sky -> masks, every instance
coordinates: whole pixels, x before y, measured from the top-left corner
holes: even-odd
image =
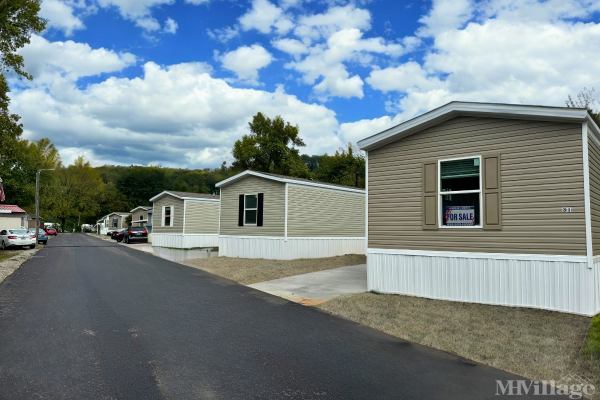
[[[32,82],[11,77],[11,112],[21,115],[26,139],[51,138],[66,165],[82,154],[94,165],[158,165],[181,168],[213,168],[232,161],[231,149],[234,142],[249,132],[248,124],[258,111],[272,118],[279,115],[298,128],[306,146],[300,149],[302,154],[327,154],[452,101],[469,101],[564,106],[566,97],[594,87],[600,99],[600,0],[410,0],[42,0],[40,15],[48,20],[47,28],[20,51],[33,78]]]

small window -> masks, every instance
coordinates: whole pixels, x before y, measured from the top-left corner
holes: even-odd
[[[244,225],[257,225],[258,195],[254,194],[252,195],[245,195],[244,208]]]
[[[113,228],[117,228],[118,226],[118,220],[117,218],[113,218]]]
[[[164,226],[171,226],[171,222],[172,212],[171,207],[164,207]]]
[[[440,161],[439,172],[440,185],[441,227],[481,227],[481,157],[468,157],[459,159]]]
[[[140,214],[139,220],[143,220],[144,219],[142,214],[141,216]]]

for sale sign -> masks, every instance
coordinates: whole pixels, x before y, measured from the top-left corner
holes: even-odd
[[[474,206],[447,206],[445,212],[445,218],[446,226],[475,226],[475,217]]]

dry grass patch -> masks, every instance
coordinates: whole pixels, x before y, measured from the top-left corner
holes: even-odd
[[[196,259],[187,260],[185,264],[232,280],[242,284],[247,285],[271,280],[318,271],[337,268],[354,265],[366,264],[366,255],[346,255],[343,256],[315,259],[281,260],[251,259],[220,257]]]
[[[6,250],[4,251],[0,251],[0,262],[7,259],[19,254],[24,250],[16,250],[14,251]]]
[[[600,384],[599,366],[600,351],[586,357],[581,349],[590,325],[591,318],[576,315],[540,310],[434,300],[407,296],[361,293],[341,296],[318,306],[322,309],[347,319],[378,329],[395,336],[443,350],[501,369],[536,380],[559,380],[567,374],[584,374]],[[598,333],[600,339],[600,320],[598,320]]]

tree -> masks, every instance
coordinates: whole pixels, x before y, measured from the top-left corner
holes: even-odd
[[[32,79],[30,75],[24,71],[24,58],[16,52],[29,42],[31,34],[41,32],[45,27],[46,21],[37,16],[40,9],[40,0],[5,0],[0,2],[0,142],[0,177],[4,179],[7,195],[7,202],[24,205],[24,202],[30,202],[31,183],[25,168],[26,162],[26,145],[21,138],[23,127],[19,122],[20,117],[9,112],[10,99],[8,95],[10,90],[5,74],[12,73],[21,78]]]
[[[365,187],[365,170],[366,166],[364,157],[358,148],[349,143],[347,149],[341,148],[332,156],[325,154],[322,158],[321,164],[316,173],[318,179],[327,182],[341,184],[358,187]]]
[[[63,229],[67,227],[66,223],[69,218],[85,219],[91,217],[95,217],[100,209],[100,196],[102,193],[103,183],[98,171],[91,167],[90,163],[80,156],[74,163],[66,168],[60,168],[51,173],[54,177],[54,182],[44,197],[44,202],[47,206],[48,213],[59,220]]]
[[[119,192],[114,183],[115,182],[110,182],[104,185],[103,184],[102,192],[100,196],[100,209],[99,214],[94,217],[102,216],[106,215],[112,212],[123,212],[131,209],[132,208],[128,202],[126,196]],[[89,222],[95,222],[94,220]],[[94,219],[97,221],[97,218]]]
[[[120,193],[125,195],[132,208],[143,205],[146,206],[151,205],[149,199],[161,192],[167,189],[167,183],[165,171],[157,167],[147,167],[135,166],[127,168],[123,174],[116,180],[116,187]]]
[[[126,226],[129,228],[132,226],[132,218],[133,218],[131,214],[129,214],[124,220]]]
[[[593,94],[595,90],[594,88],[588,89],[584,87],[584,88],[581,92],[577,94],[576,99],[573,99],[571,95],[568,95],[568,98],[565,102],[568,108],[583,108],[587,109],[589,113],[598,126],[600,126],[600,112],[596,112],[593,107],[596,102],[596,100]]]
[[[233,167],[236,171],[249,169],[257,171],[302,177],[309,177],[309,170],[300,157],[299,152],[295,147],[302,147],[306,145],[299,136],[299,126],[293,126],[283,120],[281,116],[277,116],[272,120],[259,112],[254,116],[252,121],[249,125],[251,134],[243,136],[241,140],[236,141],[232,153],[235,159]]]

